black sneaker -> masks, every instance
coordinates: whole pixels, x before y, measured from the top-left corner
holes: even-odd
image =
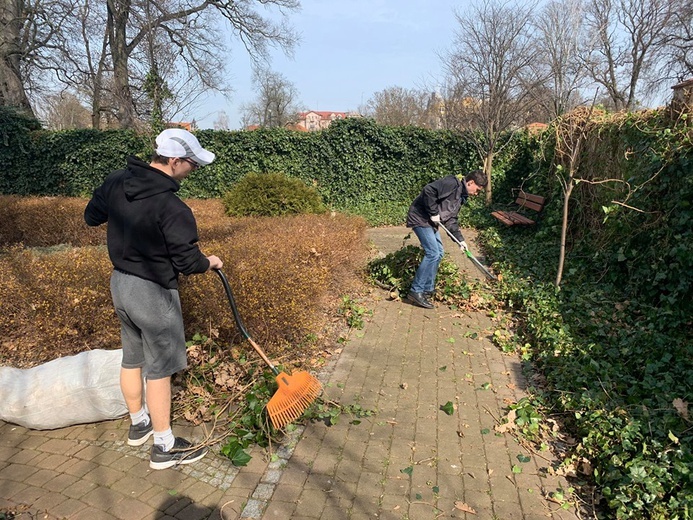
[[[428,309],[433,309],[434,305],[429,302],[426,298],[423,293],[419,293],[410,291],[407,296],[410,301],[416,305]]]
[[[426,299],[430,301],[431,299],[435,299],[435,291],[424,291],[424,293],[423,294]]]
[[[189,464],[198,461],[206,455],[208,448],[204,446],[194,449],[189,441],[176,436],[173,448],[169,451],[164,451],[160,445],[153,445],[151,450],[150,463],[150,468],[157,470],[164,469],[181,464]]]
[[[141,422],[143,423],[134,424],[130,426],[128,435],[127,444],[131,446],[140,446],[146,442],[153,433],[153,429],[151,421],[147,423]]]

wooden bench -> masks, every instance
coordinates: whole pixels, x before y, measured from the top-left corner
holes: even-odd
[[[545,206],[546,198],[541,196],[530,194],[520,191],[518,197],[515,202],[518,206],[517,210],[513,211],[497,211],[491,212],[492,216],[508,226],[517,225],[531,225],[535,224],[535,220],[533,220],[524,214],[517,212],[526,209],[531,210],[539,214]]]

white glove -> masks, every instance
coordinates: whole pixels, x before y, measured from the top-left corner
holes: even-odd
[[[432,215],[430,218],[431,222],[435,223],[433,224],[438,224],[441,222],[440,217],[439,215]]]
[[[468,250],[468,247],[465,241],[461,241],[460,246],[461,251],[464,252]]]

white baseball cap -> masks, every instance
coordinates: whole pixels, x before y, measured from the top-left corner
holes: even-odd
[[[213,162],[215,158],[215,154],[203,148],[195,136],[186,130],[179,128],[164,129],[156,138],[156,153],[161,156],[172,158],[189,158],[201,166],[207,165]]]

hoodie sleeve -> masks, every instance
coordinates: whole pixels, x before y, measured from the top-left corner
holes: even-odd
[[[84,215],[85,222],[90,226],[98,226],[108,221],[108,206],[104,192],[104,184],[94,190],[92,197],[85,208]]]
[[[185,275],[205,272],[209,269],[210,263],[197,244],[198,238],[196,222],[191,210],[180,201],[181,206],[174,212],[170,213],[165,220],[161,222],[161,228],[165,238],[172,264],[177,271]]]

